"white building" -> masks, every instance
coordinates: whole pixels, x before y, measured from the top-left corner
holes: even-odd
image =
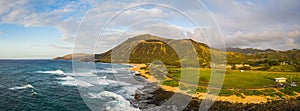
[[[281,77],[279,78],[274,78],[276,82],[286,82],[287,78]]]

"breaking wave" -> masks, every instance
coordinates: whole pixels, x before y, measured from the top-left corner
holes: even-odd
[[[75,79],[73,80],[60,81],[57,83],[59,83],[66,86],[76,86],[85,87],[89,87],[94,86],[94,85],[88,82],[80,80],[76,80],[75,82]]]
[[[106,103],[105,102],[106,108],[102,110],[118,111],[140,111],[140,109],[136,108],[133,107],[130,103],[130,102],[120,95],[117,94],[112,92],[107,91],[103,91],[97,94],[98,93],[90,93],[87,95],[91,98],[109,99],[110,99],[110,101]]]
[[[30,84],[27,84],[23,86],[18,86],[11,88],[8,89],[13,90],[17,90],[22,89],[26,89],[33,88],[31,89],[35,88]]]
[[[106,69],[96,70],[95,69],[95,73],[114,73],[112,74],[118,73],[118,71],[112,68],[104,68]]]
[[[65,74],[64,71],[60,70],[57,70],[53,71],[37,71],[37,73],[41,73],[52,74]]]
[[[71,76],[68,76],[64,77],[56,78],[59,80],[66,80],[64,81],[71,80],[75,80],[75,78]]]

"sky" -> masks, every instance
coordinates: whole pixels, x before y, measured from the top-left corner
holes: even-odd
[[[193,0],[189,1],[179,0],[167,0],[163,1],[157,0],[41,0],[24,0],[8,1],[2,0],[0,3],[0,59],[47,59],[75,52],[88,52],[101,53],[117,45],[130,37],[141,34],[147,33],[164,37],[177,39],[186,38],[191,38],[197,41],[211,45],[213,47],[231,47],[267,49],[270,48],[278,50],[300,49],[300,2],[297,0],[250,0]]]

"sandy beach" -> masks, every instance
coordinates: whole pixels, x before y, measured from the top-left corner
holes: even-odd
[[[128,69],[130,70],[139,72],[140,76],[142,76],[148,80],[150,82],[156,82],[159,81],[152,76],[148,74],[146,74],[146,70],[142,70],[141,68],[146,67],[148,66],[144,64],[131,64],[135,67],[131,68]]]

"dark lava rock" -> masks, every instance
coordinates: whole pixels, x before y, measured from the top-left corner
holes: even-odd
[[[276,100],[265,103],[254,104],[254,103],[245,104],[241,103],[234,103],[219,101],[215,101],[213,105],[207,110],[212,111],[299,111],[300,109],[300,97],[293,99]],[[174,105],[168,105],[164,103],[169,100],[172,95],[174,95],[174,92],[166,91],[160,88],[156,89],[157,90],[152,89],[150,89],[154,87],[150,85],[157,85],[155,84],[148,84],[151,86],[147,86],[138,90],[135,96],[137,107],[145,111],[175,111],[182,108],[179,108]],[[189,103],[184,109],[184,111],[198,111],[202,100],[201,100],[197,98],[192,98]]]

